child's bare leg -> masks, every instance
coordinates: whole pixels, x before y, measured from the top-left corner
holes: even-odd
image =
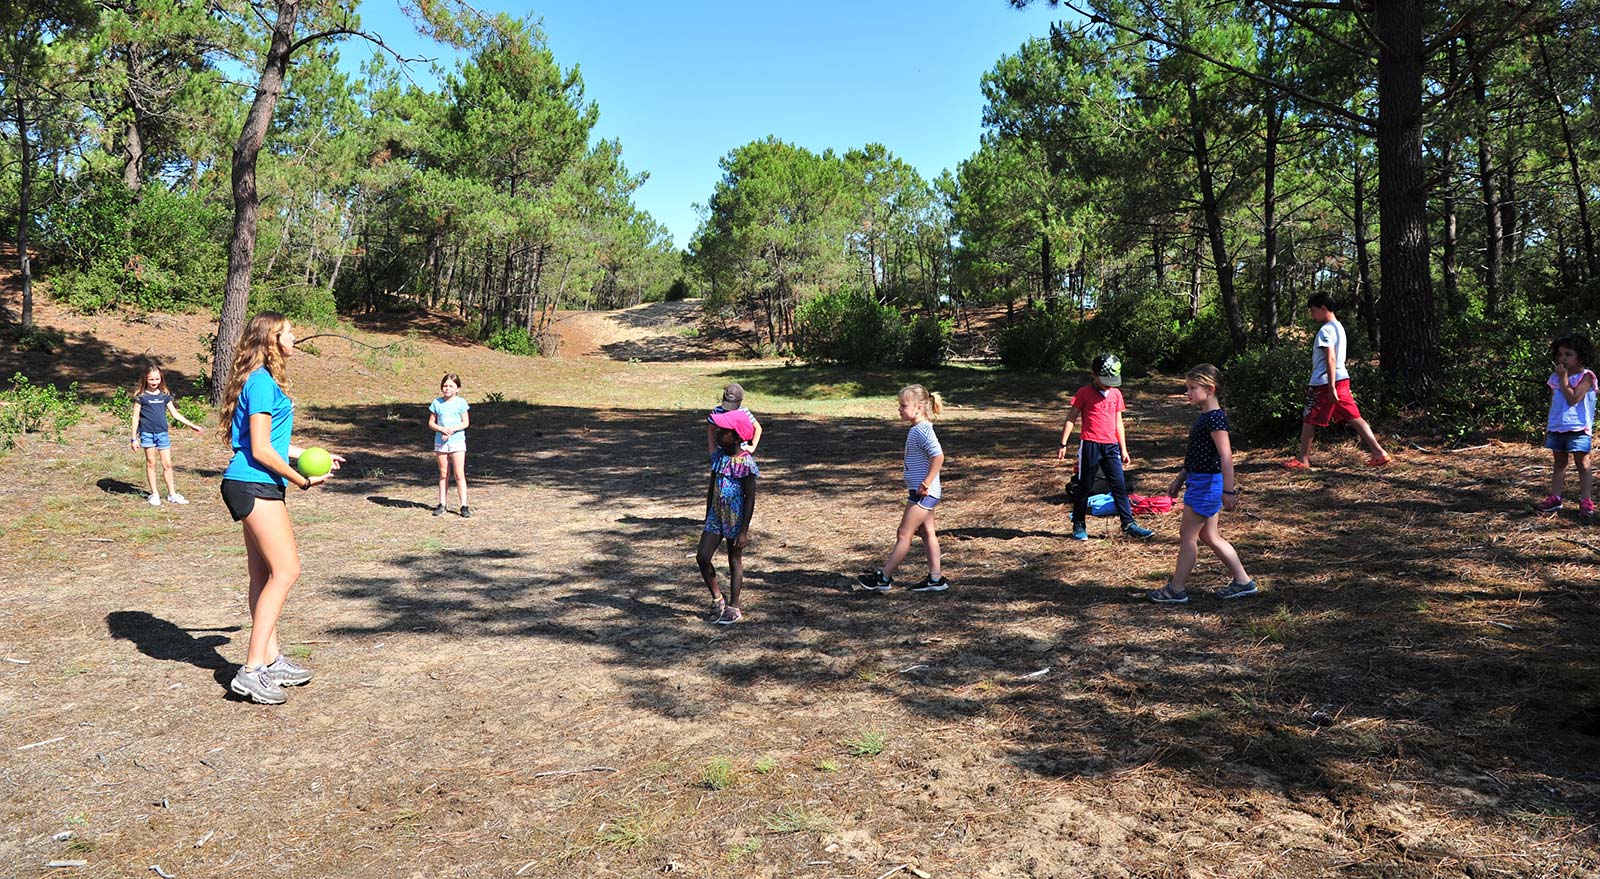
[[[1211,548],[1228,569],[1234,582],[1242,584],[1251,582],[1233,546],[1219,534],[1218,515],[1215,514],[1205,520],[1199,536],[1201,541]]]
[[[459,505],[463,507],[468,506],[467,485],[464,470],[465,451],[461,451],[451,452],[450,457],[456,481]]]
[[[892,578],[895,571],[904,560],[910,549],[912,540],[923,524],[932,513],[916,504],[908,504],[903,514],[902,521],[898,529],[896,543],[882,569],[884,576]]]
[[[169,449],[160,449],[159,455],[169,496],[177,494],[174,482],[175,473],[171,458],[171,454]]]
[[[440,452],[436,454],[439,474],[438,483],[438,506],[445,506],[449,476],[449,453]]]
[[[1308,421],[1302,422],[1300,442],[1297,457],[1303,463],[1309,464],[1309,458],[1312,442],[1315,435],[1316,427]]]
[[[158,456],[158,450],[154,448],[146,448],[145,453],[147,480],[149,488],[149,494],[159,494],[157,478]]]
[[[1183,510],[1180,526],[1180,544],[1175,571],[1170,580],[1170,592],[1181,593],[1186,591],[1186,582],[1196,562],[1198,551],[1198,537],[1206,520],[1186,505]]]
[[[1358,418],[1351,421],[1352,425],[1357,432],[1364,446],[1373,458],[1386,458],[1387,454],[1376,437],[1368,422],[1363,418]]]
[[[703,531],[700,539],[696,557],[699,568],[708,589],[714,599],[722,598],[722,594],[718,588],[714,563],[714,555],[718,545],[722,539],[721,535],[712,531]],[[730,542],[730,559],[733,548]]]
[[[1580,498],[1583,502],[1592,500],[1591,494],[1592,486],[1592,473],[1590,459],[1590,455],[1586,453],[1574,452],[1572,455],[1573,461],[1578,471],[1580,486]]]
[[[929,575],[930,580],[938,580],[942,578],[941,561],[941,550],[934,522],[934,511],[930,510],[927,518],[922,525],[920,531],[924,541],[928,557]]]
[[[742,549],[737,546],[736,539],[730,538],[727,542],[727,553],[730,571],[728,597],[728,606],[739,610],[743,576]]]
[[[1563,450],[1553,450],[1553,463],[1551,495],[1555,497],[1561,497],[1564,487],[1568,462],[1568,453]]]

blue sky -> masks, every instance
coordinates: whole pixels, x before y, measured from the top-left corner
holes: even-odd
[[[741,3],[700,0],[666,3],[557,0],[535,5],[484,1],[478,9],[539,16],[556,60],[564,67],[579,66],[588,98],[600,106],[596,136],[620,139],[629,170],[651,173],[634,200],[671,230],[676,246],[685,247],[699,221],[692,205],[706,202],[721,174],[717,162],[733,148],[769,134],[820,151],[879,142],[930,178],[968,157],[978,147],[983,103],[978,80],[1004,54],[1014,53],[1028,37],[1044,34],[1061,13],[1040,2],[1021,12],[1002,0],[816,0],[799,3]],[[419,37],[395,0],[371,0],[360,7],[364,27],[380,34],[403,54],[452,60],[446,49]],[[367,54],[358,41],[340,48],[346,65],[354,69]],[[415,65],[415,78],[427,84],[426,65]]]

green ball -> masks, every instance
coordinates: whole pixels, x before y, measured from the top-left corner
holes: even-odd
[[[311,478],[326,475],[332,468],[332,456],[326,449],[319,447],[312,447],[303,450],[296,463],[296,467],[301,474]]]

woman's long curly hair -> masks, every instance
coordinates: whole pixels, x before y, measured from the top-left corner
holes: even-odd
[[[232,423],[244,382],[255,369],[264,366],[287,394],[286,360],[278,344],[279,336],[288,322],[282,313],[267,311],[255,315],[242,332],[236,351],[233,367],[225,391],[219,418],[219,432],[224,442],[230,442]]]

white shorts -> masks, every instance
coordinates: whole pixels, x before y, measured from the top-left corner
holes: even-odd
[[[434,447],[435,452],[441,454],[445,453],[462,452],[466,451],[466,439],[464,433],[458,432],[441,441],[436,435]]]

